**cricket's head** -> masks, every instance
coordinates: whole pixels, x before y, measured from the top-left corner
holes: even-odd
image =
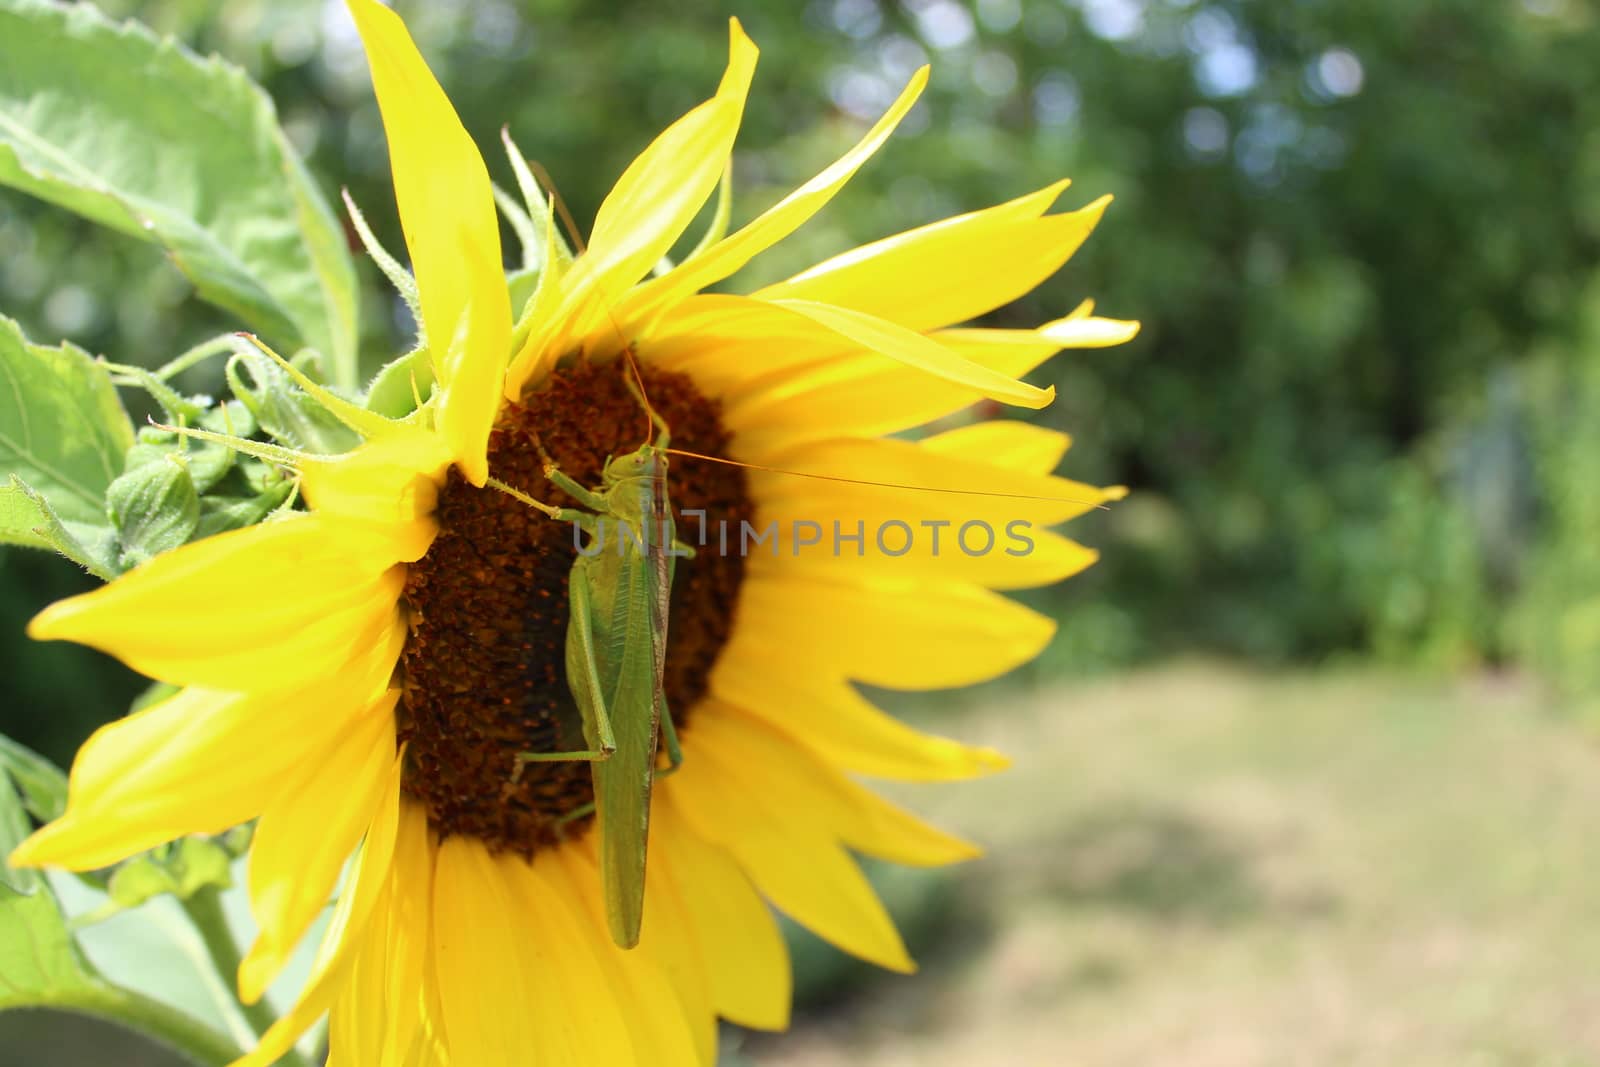
[[[608,488],[623,483],[641,480],[652,481],[666,471],[667,457],[660,449],[651,444],[645,444],[635,451],[612,457],[606,463],[603,473],[603,484]]]

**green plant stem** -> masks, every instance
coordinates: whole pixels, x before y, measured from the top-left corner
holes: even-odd
[[[170,1005],[137,992],[106,983],[97,982],[91,988],[75,992],[71,998],[59,1004],[40,1005],[79,1012],[114,1022],[162,1041],[202,1067],[226,1067],[245,1052],[228,1037]]]
[[[182,901],[183,907],[202,939],[216,971],[237,1000],[238,976],[241,956],[222,909],[220,891],[214,886],[204,886]],[[251,1005],[238,1001],[243,1016],[258,1036],[263,1035],[278,1019],[268,1001],[264,998]],[[297,1049],[292,1048],[277,1061],[283,1067],[310,1067]]]
[[[201,343],[181,354],[154,372],[156,378],[165,381],[213,356],[235,350],[240,341],[235,334],[226,334]]]

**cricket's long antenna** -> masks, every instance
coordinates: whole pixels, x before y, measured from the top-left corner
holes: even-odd
[[[627,370],[637,391],[646,420],[646,426],[643,444],[647,445],[652,441],[656,424],[653,406],[650,401],[631,344],[623,338],[623,355]],[[611,319],[613,327],[622,336],[622,332],[607,308],[607,316]]]
[[[1092,505],[1096,510],[1111,510],[1107,504],[1083,499],[990,491],[946,488],[875,481],[792,470],[716,457],[668,447],[666,452],[672,455],[760,471],[863,486],[997,498]]]
[[[551,200],[571,240],[576,253],[581,254],[586,251],[586,245],[572,215],[546,168],[538,160],[526,160],[530,169]]]

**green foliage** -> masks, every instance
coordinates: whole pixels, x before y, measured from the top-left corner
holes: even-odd
[[[1600,279],[1599,275],[1590,283],[1577,332],[1569,342],[1551,347],[1528,371],[1530,422],[1534,438],[1534,470],[1543,512],[1537,540],[1527,563],[1528,574],[1513,617],[1516,653],[1554,680],[1566,695],[1584,698],[1590,715],[1600,715],[1600,506],[1600,360]]]
[[[6,0],[0,7],[0,181],[128,235],[158,243],[203,296],[280,342],[310,345],[332,359],[335,375],[354,385],[356,305],[354,274],[338,223],[277,124],[273,104],[240,70],[217,59],[205,61],[134,23],[118,26],[87,5],[66,7],[38,0]]]
[[[17,791],[18,799],[25,811],[41,822],[47,822],[60,816],[65,811],[67,794],[67,778],[61,771],[41,756],[7,737],[0,735],[0,778],[8,774]]]
[[[56,900],[43,876],[36,871],[12,869],[0,860],[0,976],[0,1009],[71,1002],[97,992],[99,979],[73,940]],[[22,796],[14,788],[6,767],[0,765],[0,857],[8,855],[30,830]]]
[[[8,386],[0,394],[0,470],[9,480],[0,490],[0,541],[24,546],[52,548],[102,577],[116,573],[109,554],[114,537],[103,508],[105,494],[121,467],[123,454],[132,443],[132,428],[105,368],[68,343],[53,349],[30,344],[15,322],[0,315],[0,371]]]

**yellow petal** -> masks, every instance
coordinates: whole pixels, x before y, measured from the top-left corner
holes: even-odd
[[[51,605],[31,622],[28,633],[37,640],[73,640],[109,652],[143,673],[168,682],[223,689],[290,688],[304,680],[334,673],[357,652],[354,642],[371,640],[392,621],[405,570],[343,551],[320,516],[308,515],[218,535],[161,555],[98,590]]]
[[[919,332],[970,320],[1027,293],[1061,267],[1093,230],[1111,199],[1108,195],[1075,212],[1042,216],[1067,183],[1062,182],[996,207],[931,224],[852,250],[753,295],[761,299],[798,300],[843,305]]]
[[[738,609],[740,617],[763,619],[759,637],[734,636],[730,649],[747,640],[755,646],[739,653],[759,655],[761,648],[786,650],[837,676],[886,687],[919,690],[965,686],[1004,674],[1037,655],[1055,633],[1053,620],[987,590],[965,585],[891,579],[880,575],[852,580],[839,576],[836,569],[821,565],[792,567],[782,576],[759,574],[746,577]]]
[[[730,21],[730,60],[716,95],[671,125],[637,157],[618,180],[597,213],[588,248],[576,261],[564,281],[566,300],[556,318],[560,320],[557,334],[536,328],[514,359],[507,380],[507,395],[518,395],[548,345],[581,338],[596,326],[612,335],[616,327],[608,320],[620,298],[666,254],[704,204],[723,174],[738,128],[758,53],[736,18]]]
[[[793,519],[826,519],[825,529],[831,531],[833,520],[852,527],[857,520],[866,520],[870,531],[879,524],[899,520],[914,526],[939,521],[948,522],[942,550],[954,554],[961,525],[980,519],[1001,534],[1011,521],[1026,521],[1038,529],[1064,522],[1119,497],[1121,493],[1062,478],[1002,468],[967,456],[958,457],[902,440],[839,438],[766,454],[764,461],[777,470],[751,470],[748,474],[751,495],[761,503],[761,522],[779,521],[781,534],[788,536]]]
[[[491,856],[481,841],[456,835],[440,843],[435,871],[433,948],[445,1029],[453,1061],[480,1067],[512,1067],[531,1062],[584,1063],[571,1023],[552,1011],[532,1021],[526,1017],[530,1007],[547,1005],[550,987],[559,985],[560,977],[544,972],[549,957],[538,943],[545,931],[531,929],[521,910],[524,904],[500,862]]]
[[[1002,420],[989,420],[931,435],[918,441],[918,447],[938,455],[977,459],[991,465],[1029,474],[1048,475],[1055,470],[1070,447],[1072,438],[1068,434],[1030,423]]]
[[[646,919],[636,951],[650,959],[669,982],[677,998],[680,1012],[688,1026],[698,1061],[704,1067],[710,1067],[717,1062],[717,1026],[711,1000],[711,983],[707,960],[701,946],[694,936],[685,899],[697,888],[693,880],[681,885],[671,870],[658,867],[651,869],[647,882]],[[654,802],[651,813],[660,812],[662,805]]]
[[[764,895],[789,916],[840,949],[894,971],[910,974],[915,968],[890,917],[852,858],[802,812],[785,812],[761,792],[750,795],[732,785],[707,759],[686,760],[665,794],[697,834],[723,846],[737,860]]]
[[[796,721],[805,723],[805,738],[825,759],[854,771],[871,776],[912,781],[960,780],[994,772],[1010,765],[1005,756],[991,748],[968,746],[953,740],[916,731],[875,707],[845,681],[796,666],[790,658],[769,654],[741,655],[737,649],[720,657],[712,675],[712,694],[779,727]]]
[[[690,1064],[699,1058],[689,1026],[669,979],[646,952],[617,950],[609,941],[601,886],[594,867],[582,859],[582,847],[557,849],[547,862],[542,859],[529,870],[540,891],[559,900],[565,913],[572,917],[575,929],[593,933],[595,958],[605,973],[605,982],[625,1006],[622,1015],[630,1034],[637,1063]]]
[[[1066,319],[1040,328],[1037,332],[1042,337],[1065,348],[1096,348],[1116,346],[1130,341],[1139,333],[1140,323],[1136,321],[1080,316]]]
[[[71,771],[67,812],[29,838],[11,857],[17,865],[53,865],[81,871],[109,865],[137,852],[191,833],[216,833],[258,816],[282,790],[286,779],[300,767],[319,758],[372,703],[391,670],[398,643],[372,649],[365,664],[354,664],[341,676],[301,691],[262,695],[188,688],[159,704],[100,728],[82,745]]]
[[[734,406],[770,395],[785,380],[836,360],[846,353],[859,351],[846,339],[801,316],[763,302],[725,294],[704,294],[690,298],[672,308],[636,348],[641,361],[658,369],[687,374],[706,396],[715,396],[726,406]],[[875,369],[888,365],[908,377],[926,377],[871,353],[861,354]]]
[[[712,702],[696,714],[694,760],[704,760],[736,790],[758,792],[777,810],[799,813],[855,850],[902,864],[931,867],[966,861],[981,854],[973,845],[936,829],[847,779],[814,755],[800,738],[795,725],[780,730],[737,708]]]
[[[348,543],[354,551],[364,538],[369,551],[384,551],[397,561],[414,562],[426,552],[439,528],[433,515],[439,486],[453,455],[441,436],[410,427],[335,457],[318,457],[301,465],[302,489],[308,502],[320,515],[337,517],[338,523],[328,523],[328,532],[342,539],[346,528],[356,529]]]
[[[396,197],[417,283],[425,332],[441,389],[439,423],[468,479],[480,486],[487,474],[486,443],[497,405],[511,330],[509,298],[503,279],[499,231],[490,181],[482,158],[397,14],[372,0],[348,0],[363,40],[388,140]]]
[[[563,866],[552,857],[538,856],[533,867],[515,858],[501,861],[510,878],[516,904],[536,942],[528,944],[532,967],[542,975],[549,988],[540,995],[541,1025],[564,1029],[568,1045],[584,1050],[581,1062],[618,1065],[657,1062],[657,1056],[647,1043],[636,1047],[634,1027],[649,1018],[625,1000],[620,1005],[617,969],[600,962],[616,955],[602,923],[596,924],[568,883]],[[648,1039],[650,1028],[640,1025],[639,1037]],[[660,1056],[658,1062],[674,1062]],[[688,1037],[680,1027],[680,1037]]]
[[[822,530],[820,541],[811,538],[816,528],[796,525],[794,516],[782,517],[769,541],[747,550],[747,575],[781,574],[793,561],[796,550],[804,563],[822,560],[846,580],[871,580],[875,575],[895,580],[971,584],[994,590],[1019,590],[1054,584],[1081,572],[1099,560],[1099,552],[1023,519],[1007,519],[992,523],[980,517],[964,517],[939,531],[937,537],[914,516],[901,519],[864,518],[842,509]],[[728,544],[737,545],[742,531],[729,530]],[[810,513],[796,516],[803,522]]]
[[[255,1003],[286,964],[306,930],[330,898],[342,868],[380,806],[395,751],[394,703],[398,696],[397,690],[355,722],[321,759],[308,762],[286,780],[277,797],[262,812],[250,850],[248,883],[252,911],[261,933],[239,968],[239,992],[244,1003]]]
[[[661,804],[653,813],[653,861],[668,869],[674,882],[692,887],[682,896],[695,938],[705,959],[712,1005],[718,1015],[745,1027],[776,1031],[788,1028],[792,998],[792,972],[787,946],[771,912],[732,857],[725,850],[702,839],[688,827],[671,804]]]
[[[646,319],[707,286],[732,275],[760,253],[784,239],[824,206],[884,143],[918,99],[927,81],[928,67],[919,68],[894,104],[850,151],[749,224],[656,280],[645,283],[627,298],[617,317],[626,324]]]
[[[987,397],[1006,403],[1035,409],[1047,406],[1054,398],[1054,388],[1041,389],[962,358],[951,350],[924,336],[884,319],[849,308],[801,299],[771,300],[774,305],[804,316],[846,340],[934,377],[972,390],[976,397]]]
[[[394,862],[397,876],[390,879],[332,1009],[329,1030],[329,1067],[416,1067],[432,1060],[428,1055],[438,1021],[424,1018],[428,1005],[424,987],[431,920],[432,850],[425,832],[399,835]]]
[[[846,433],[875,436],[897,432],[945,417],[982,399],[971,387],[886,361],[869,352],[813,349],[790,354],[793,344],[784,346],[783,377],[755,378],[753,368],[773,359],[768,345],[759,341],[726,351],[712,349],[683,370],[695,378],[737,375],[736,382],[754,378],[754,385],[716,394],[725,398],[725,423],[738,433],[740,448],[762,450],[778,448],[794,441]],[[957,357],[1012,379],[1022,378],[1061,348],[1031,331],[981,331],[945,330],[929,335],[929,340],[947,348]]]
[[[277,1062],[309,1027],[327,1012],[349,975],[351,967],[391,875],[391,867],[397,856],[397,838],[427,835],[425,820],[415,805],[401,804],[400,781],[404,757],[402,752],[393,762],[381,805],[354,860],[308,978],[295,1005],[263,1034],[257,1047],[229,1067],[269,1067]],[[398,871],[398,877],[407,877],[414,872]]]

